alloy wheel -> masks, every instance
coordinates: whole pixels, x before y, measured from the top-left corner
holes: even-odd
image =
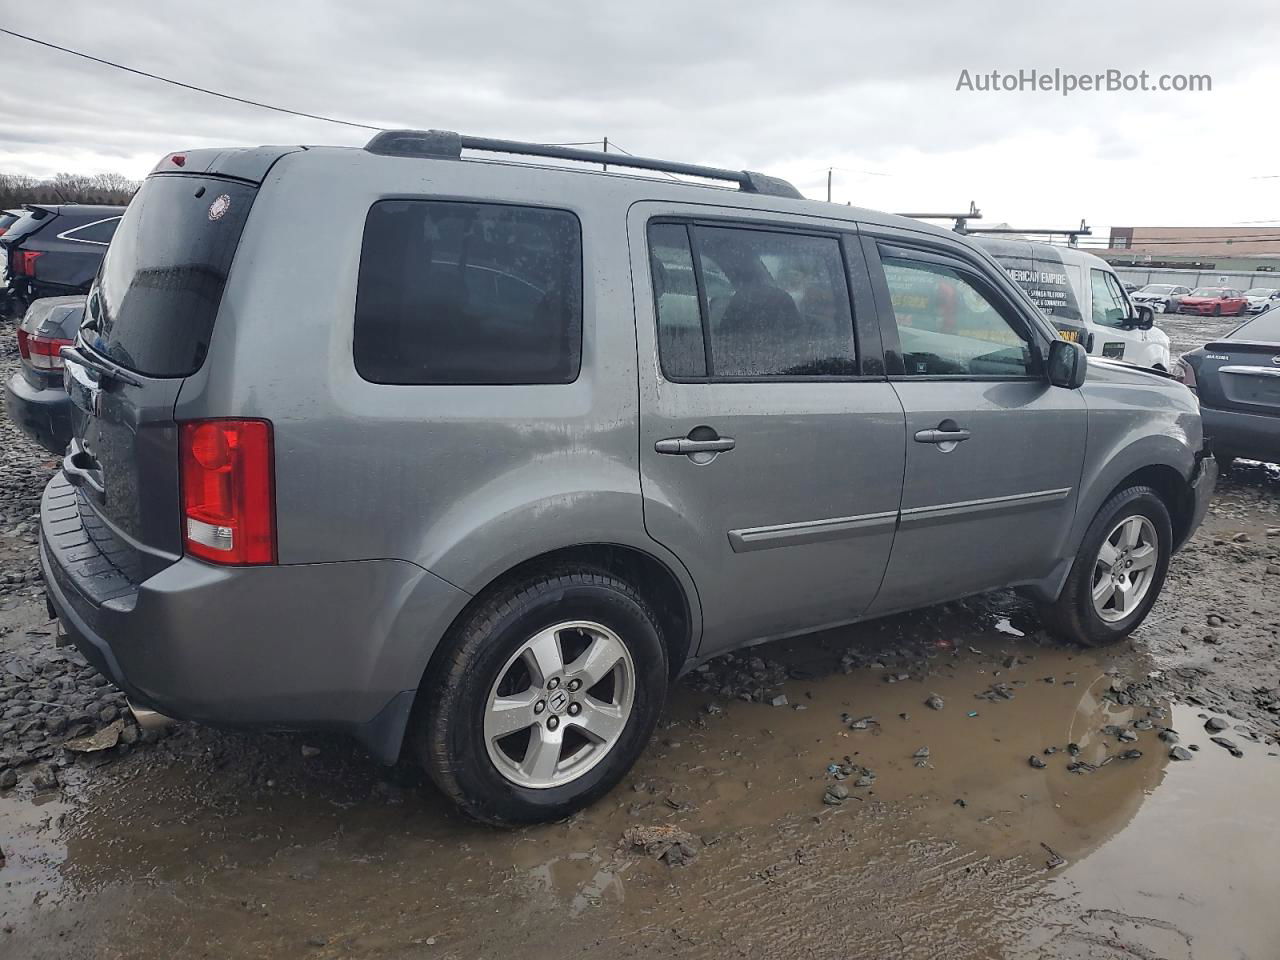
[[[618,742],[629,720],[634,700],[636,676],[631,654],[618,635],[598,622],[569,620],[546,628],[527,639],[507,661],[490,689],[483,720],[485,745],[491,762],[506,779],[524,788],[543,789],[561,786],[581,777],[601,762]]]
[[[1104,539],[1095,562],[1092,583],[1092,599],[1095,612],[1107,623],[1122,621],[1136,610],[1150,590],[1159,557],[1159,541],[1154,525],[1145,516],[1131,515],[1120,521]]]

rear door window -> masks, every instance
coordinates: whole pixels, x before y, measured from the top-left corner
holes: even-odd
[[[359,271],[354,334],[354,363],[364,380],[392,384],[507,384],[570,383],[578,377],[582,348],[582,243],[579,219],[568,211],[500,204],[415,200],[390,200],[375,202],[367,216]]]
[[[657,222],[649,227],[650,256],[658,318],[659,354],[665,376],[675,379],[708,377],[718,379],[853,376],[858,374],[850,293],[838,238],[759,229]]]
[[[228,274],[256,189],[252,185],[213,178],[168,175],[150,177],[132,200],[115,231],[88,302],[84,334],[86,341],[96,350],[130,370],[156,378],[184,377],[198,370],[206,354]]]

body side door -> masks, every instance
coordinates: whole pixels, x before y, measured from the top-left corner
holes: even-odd
[[[1079,392],[1050,386],[1043,371],[1051,334],[1025,297],[966,247],[906,231],[868,227],[863,242],[881,321],[890,380],[905,409],[906,466],[900,523],[885,581],[871,612],[885,613],[954,598],[1002,586],[1044,580],[1062,570],[1073,516],[1086,440],[1086,410]]]
[[[646,531],[681,559],[695,581],[705,620],[700,656],[744,643],[851,621],[866,612],[879,588],[895,533],[905,452],[902,408],[885,375],[875,311],[854,224],[753,211],[645,201],[632,206],[628,222],[635,296],[640,406],[640,467]]]

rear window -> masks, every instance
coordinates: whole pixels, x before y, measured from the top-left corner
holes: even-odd
[[[520,384],[573,382],[580,370],[582,331],[582,275],[581,230],[577,217],[567,211],[510,205],[440,201],[390,200],[374,203],[366,220],[358,280],[354,336],[354,360],[358,373],[368,381],[392,384]]]
[[[85,337],[96,350],[130,370],[152,377],[182,377],[197,371],[206,355],[226,280],[256,189],[250,185],[217,179],[182,176],[153,176],[144,183],[118,224],[88,302]]]
[[[1228,338],[1234,339],[1280,343],[1280,308],[1271,308],[1235,330]]]

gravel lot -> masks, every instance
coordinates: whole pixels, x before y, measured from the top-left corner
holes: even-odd
[[[1280,934],[1273,892],[1280,887],[1280,665],[1280,521],[1280,469],[1247,464],[1223,483],[1203,529],[1174,561],[1162,600],[1129,644],[1103,652],[1063,649],[1046,640],[1026,603],[1002,594],[763,647],[710,664],[675,687],[657,737],[633,774],[602,803],[564,823],[506,833],[460,821],[412,769],[382,769],[341,739],[225,732],[181,724],[162,737],[142,734],[129,719],[121,696],[70,648],[58,648],[41,589],[35,534],[39,493],[56,464],[0,417],[0,892],[0,957],[500,957],[606,949],[614,957],[978,957],[1198,958],[1275,956]],[[1216,333],[1203,318],[1159,318],[1182,350]],[[0,370],[6,378],[16,361],[11,326],[0,327]]]

